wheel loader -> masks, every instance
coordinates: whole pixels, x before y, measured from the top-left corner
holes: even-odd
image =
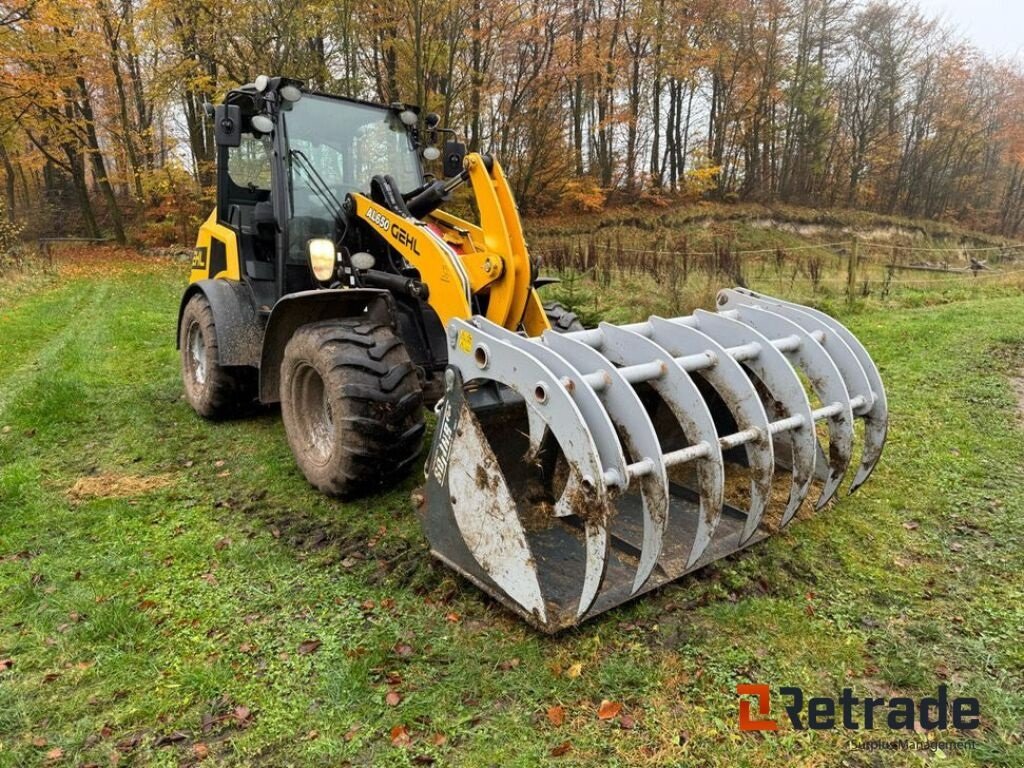
[[[886,395],[877,367],[848,329],[819,311],[740,288],[720,291],[714,311],[585,329],[567,308],[542,302],[537,290],[547,282],[530,257],[516,205],[500,163],[492,156],[470,152],[438,118],[405,104],[376,104],[314,92],[293,79],[262,76],[209,109],[217,146],[216,208],[199,229],[189,282],[181,301],[177,334],[186,398],[198,414],[214,420],[240,415],[257,403],[280,403],[285,433],[299,469],[312,485],[331,496],[349,497],[392,486],[419,464],[428,409],[437,415],[418,515],[433,555],[545,633],[570,627],[784,529],[802,507],[826,505],[854,464],[851,492],[866,481],[881,455],[887,428]],[[467,221],[443,209],[461,185],[470,185],[476,221]],[[424,171],[424,160],[444,170],[438,177]]]

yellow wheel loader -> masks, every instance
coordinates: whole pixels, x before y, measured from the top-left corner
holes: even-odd
[[[536,291],[544,282],[528,252],[519,216],[502,168],[494,157],[467,152],[451,130],[404,104],[381,105],[309,92],[296,80],[263,77],[233,91],[212,111],[217,147],[217,206],[200,229],[188,287],[182,297],[177,335],[187,400],[200,415],[215,420],[241,414],[256,401],[280,404],[285,431],[298,467],[311,484],[327,494],[347,497],[390,486],[417,464],[423,445],[425,407],[438,414],[433,443],[424,469],[426,494],[417,512],[433,555],[543,631],[555,633],[784,529],[815,487],[818,508],[834,496],[854,459],[854,424],[863,423],[851,492],[866,480],[881,455],[888,425],[885,392],[877,369],[862,345],[842,325],[818,311],[741,289],[721,291],[715,312],[585,330],[567,308],[543,304]],[[466,221],[442,210],[457,186],[471,185],[478,221]],[[421,158],[443,161],[443,179],[424,174]]]

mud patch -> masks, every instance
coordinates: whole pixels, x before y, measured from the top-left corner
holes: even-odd
[[[67,497],[74,502],[97,498],[123,498],[141,495],[170,486],[172,480],[171,476],[166,474],[145,476],[130,475],[103,474],[79,478],[67,492]]]
[[[1014,377],[1010,379],[1011,386],[1015,394],[1017,407],[1018,417],[1022,420],[1024,420],[1024,375],[1018,377]]]

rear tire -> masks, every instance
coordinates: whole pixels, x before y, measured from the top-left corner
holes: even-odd
[[[217,331],[212,310],[206,297],[200,293],[190,299],[182,314],[179,339],[183,382],[186,398],[196,413],[208,419],[221,420],[239,415],[251,407],[255,398],[257,377],[255,369],[246,367],[227,367],[219,364],[219,348]]]
[[[557,301],[543,303],[543,307],[548,320],[553,330],[559,333],[565,333],[586,330],[576,314]]]
[[[374,323],[363,317],[312,323],[299,328],[288,342],[281,366],[280,402],[285,431],[296,462],[309,483],[328,495],[346,497],[364,494],[392,484],[404,477],[420,455],[425,427],[419,376],[404,346],[390,325]]]

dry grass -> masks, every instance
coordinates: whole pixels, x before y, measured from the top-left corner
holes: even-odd
[[[168,474],[141,476],[135,475],[102,474],[79,478],[67,492],[67,497],[74,502],[95,498],[127,498],[145,494],[168,487],[173,481],[173,477]]]

